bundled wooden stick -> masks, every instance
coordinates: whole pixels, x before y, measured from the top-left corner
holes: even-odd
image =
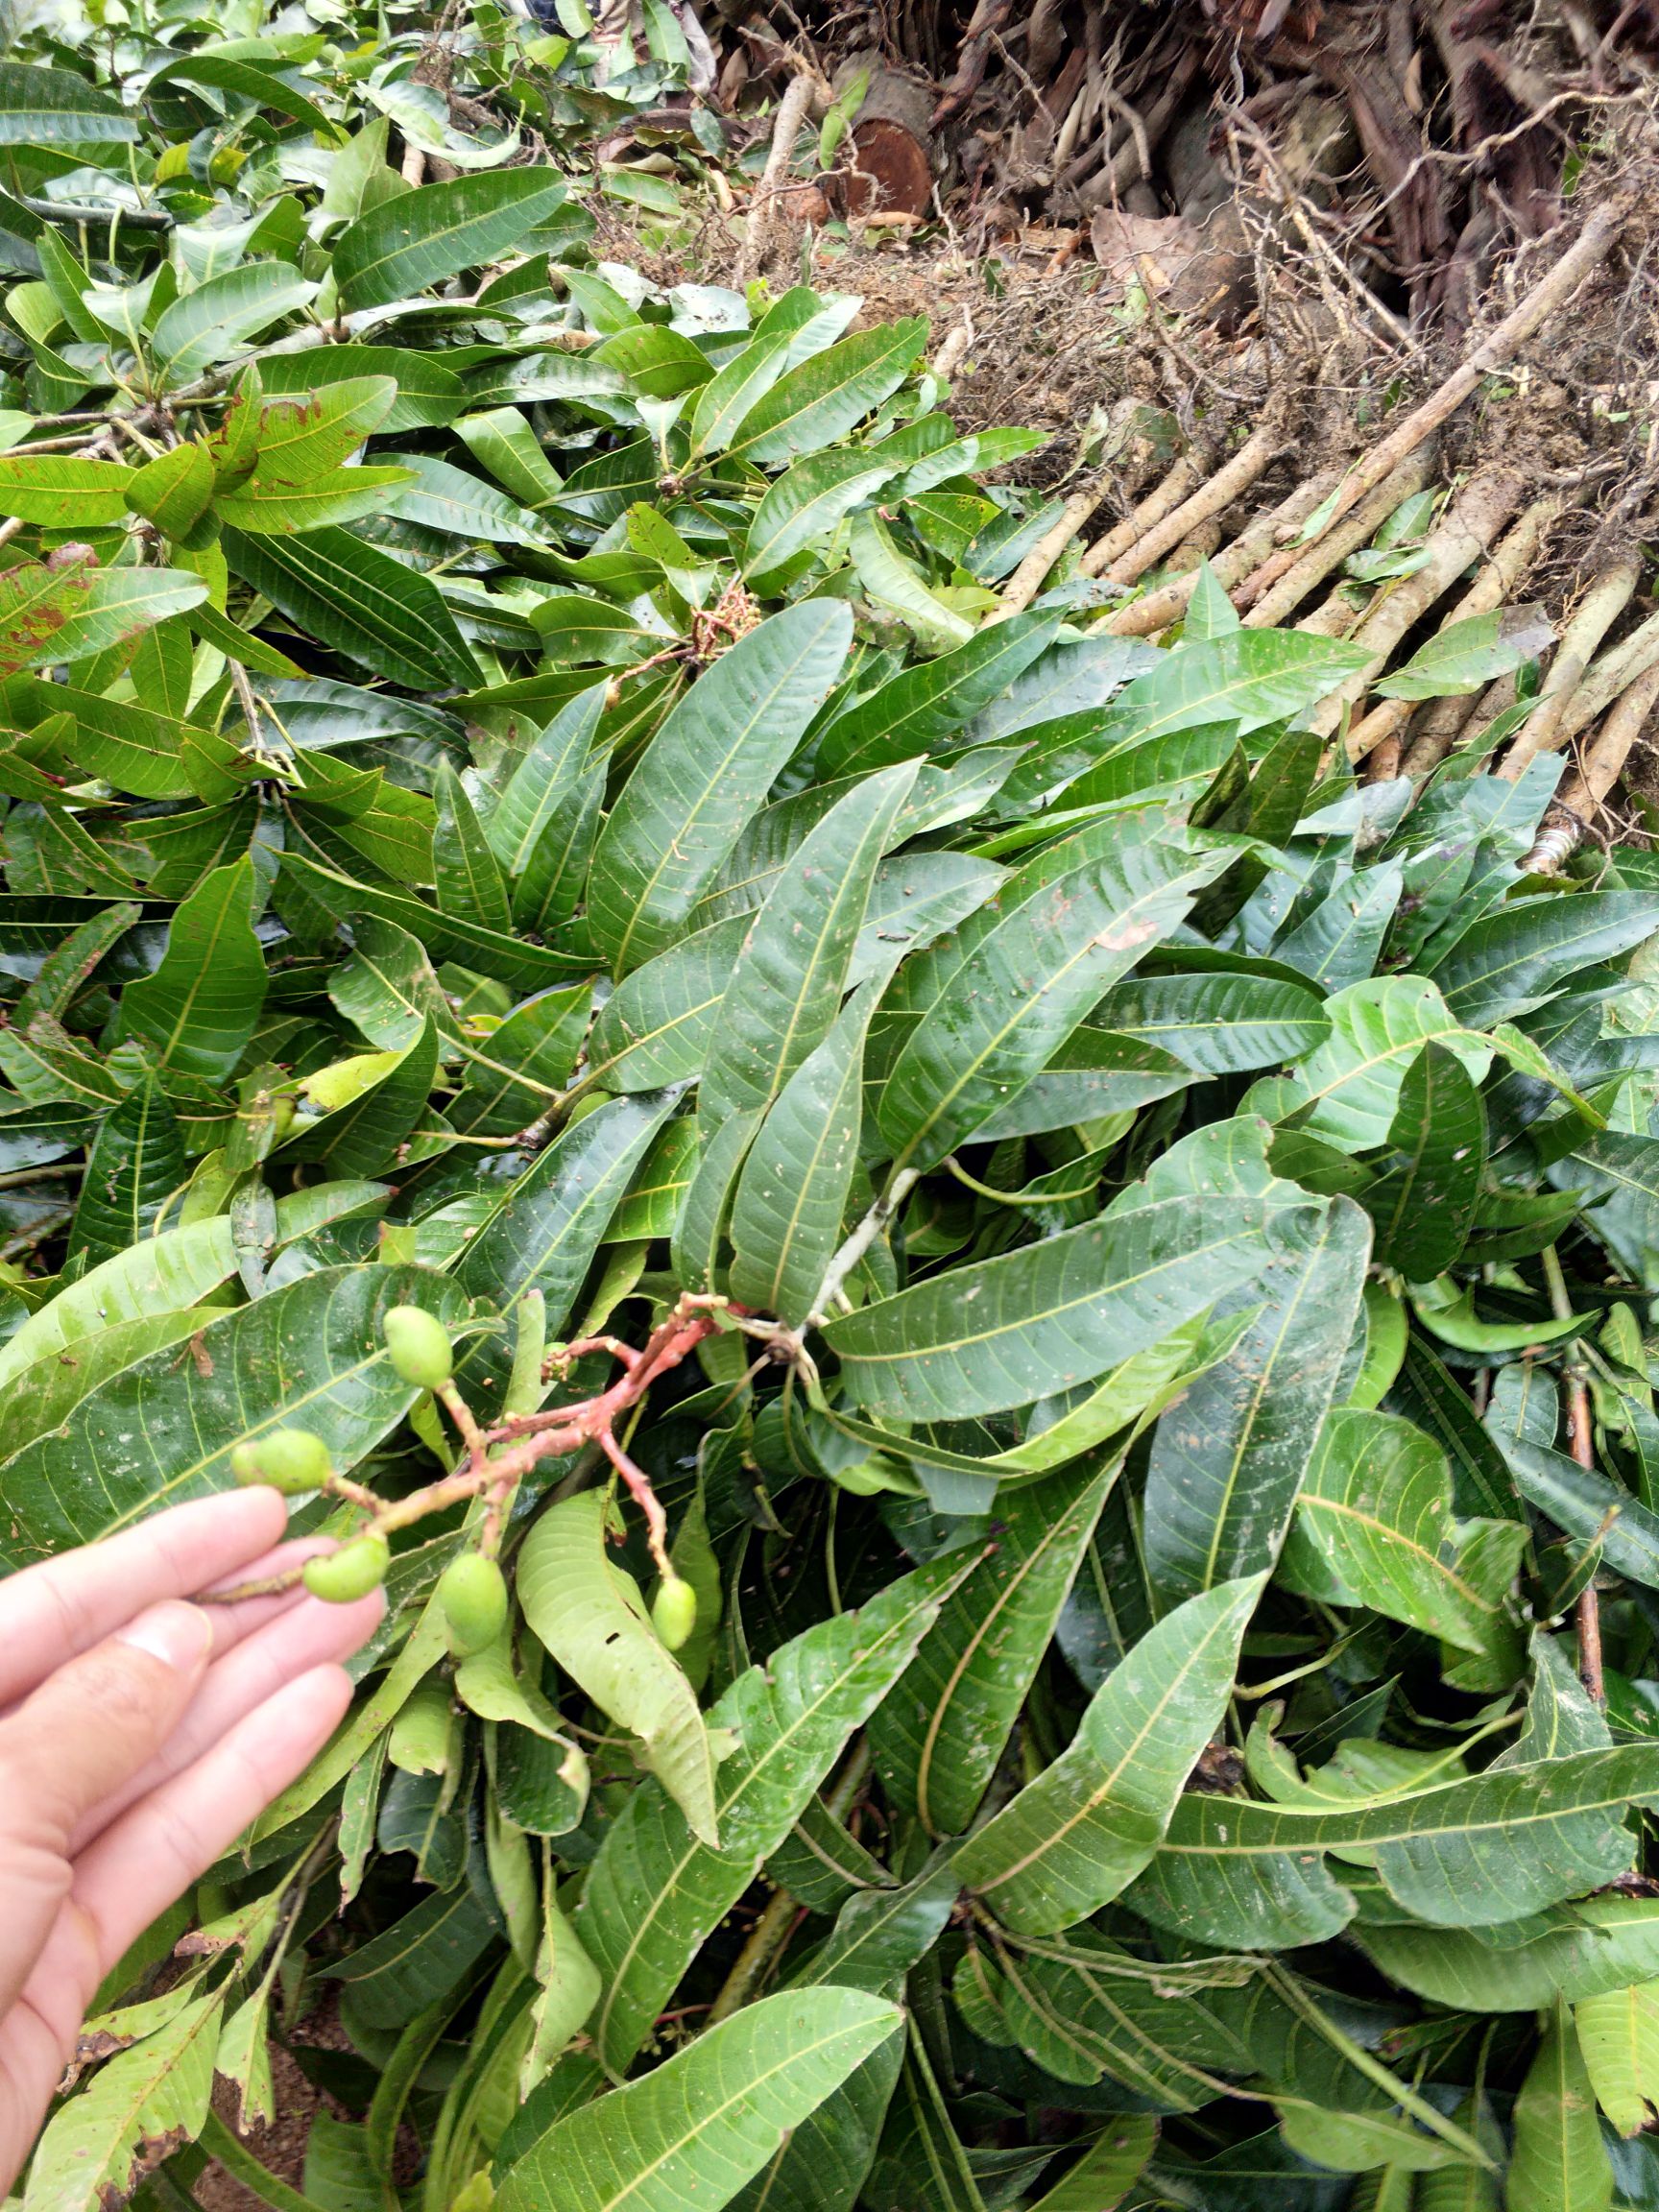
[[[1590,216],[1580,235],[1516,307],[1474,349],[1462,364],[1355,466],[1334,503],[1331,523],[1336,522],[1445,421],[1478,387],[1484,376],[1512,359],[1516,351],[1566,304],[1581,282],[1607,256],[1637,204],[1637,194],[1628,190],[1613,195]],[[1265,565],[1265,589],[1294,564],[1283,553]]]
[[[1264,582],[1279,556],[1272,556],[1245,579],[1236,596],[1247,627],[1278,627],[1351,554],[1365,545],[1401,504],[1426,488],[1432,472],[1436,452],[1431,440],[1418,448],[1365,498],[1339,528],[1326,531],[1296,555],[1269,588]]]
[[[1260,477],[1284,448],[1285,440],[1280,410],[1272,409],[1269,421],[1263,422],[1215,473],[1104,569],[1107,582],[1128,586],[1184,541],[1198,525],[1220,514]]]
[[[1102,490],[1087,493],[1076,493],[1069,497],[1059,517],[1022,562],[1002,592],[998,607],[989,620],[997,623],[1027,609],[1069,542],[1085,525],[1102,499]]]
[[[1160,483],[1124,517],[1089,547],[1081,565],[1083,574],[1096,576],[1185,500],[1203,476],[1201,458],[1189,452],[1179,457]]]
[[[1499,609],[1535,557],[1545,532],[1566,506],[1566,493],[1551,493],[1532,502],[1504,536],[1468,591],[1456,601],[1440,626],[1441,631]],[[1353,728],[1349,740],[1350,756],[1355,758],[1365,757],[1403,732],[1418,702],[1391,697],[1381,702]]]
[[[1585,752],[1582,767],[1569,778],[1550,810],[1539,839],[1520,866],[1525,874],[1553,874],[1578,846],[1591,821],[1618,781],[1632,749],[1659,702],[1659,661],[1653,662],[1629,685],[1607,714],[1597,736]]]
[[[1512,670],[1495,681],[1476,697],[1458,696],[1431,701],[1402,763],[1402,772],[1415,780],[1423,779],[1449,755],[1466,730],[1479,733],[1515,704],[1516,685]]]
[[[1450,514],[1426,542],[1427,564],[1395,585],[1360,626],[1354,640],[1370,654],[1369,661],[1324,701],[1310,717],[1310,727],[1325,736],[1335,731],[1344,708],[1362,697],[1403,637],[1491,541],[1518,505],[1523,487],[1518,475],[1491,472],[1475,478],[1458,495]],[[1361,757],[1351,732],[1348,746],[1350,759]]]
[[[1509,781],[1518,779],[1531,759],[1564,742],[1561,720],[1605,634],[1632,596],[1640,576],[1641,562],[1632,559],[1621,562],[1593,581],[1566,625],[1535,709],[1517,736],[1496,774]]]
[[[1278,543],[1281,529],[1298,530],[1338,481],[1338,470],[1327,470],[1305,481],[1279,506],[1254,518],[1233,542],[1215,556],[1213,565],[1217,579],[1230,593]],[[1182,617],[1197,585],[1197,571],[1176,577],[1155,591],[1112,613],[1094,627],[1117,636],[1151,636]]]
[[[1630,685],[1659,662],[1659,613],[1648,617],[1617,645],[1602,653],[1591,665],[1581,684],[1572,692],[1560,713],[1552,738],[1551,750],[1560,750],[1605,711]]]

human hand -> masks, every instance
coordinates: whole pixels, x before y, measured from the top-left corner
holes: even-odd
[[[0,1581],[0,2198],[24,2162],[98,1985],[137,1936],[202,1874],[320,1749],[347,1711],[351,1684],[340,1663],[365,1641],[381,1614],[381,1592],[351,1604],[325,1604],[298,1589],[218,1607],[180,1601],[218,1586],[271,1575],[325,1545],[280,1545],[287,1508],[276,1491],[260,1487],[175,1507],[121,1534]]]

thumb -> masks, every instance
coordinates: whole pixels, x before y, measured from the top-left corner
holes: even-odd
[[[179,1600],[151,1606],[118,1633],[61,1666],[0,1723],[0,1829],[22,1840],[63,1853],[77,1825],[156,1757],[179,1723],[205,1671],[212,1641],[211,1622],[200,1608]]]

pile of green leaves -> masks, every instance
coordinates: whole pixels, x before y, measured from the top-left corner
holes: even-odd
[[[539,1466],[514,1506],[510,1633],[457,1666],[431,1596],[469,1516],[409,1531],[345,1732],[227,1864],[121,1966],[23,2187],[24,2212],[184,2203],[209,2152],[275,2206],[863,2212],[1659,2205],[1659,1910],[1642,1855],[1659,1787],[1659,1441],[1644,1331],[1659,1281],[1659,996],[1648,979],[1659,866],[1627,853],[1559,882],[1518,878],[1557,769],[1357,787],[1302,723],[1362,658],[1331,638],[1242,629],[1209,580],[1167,650],[1091,632],[1090,586],[1063,575],[1007,620],[996,595],[1052,513],[983,475],[1036,441],[954,430],[915,323],[854,328],[854,299],[651,285],[590,252],[591,217],[521,142],[592,110],[584,44],[477,11],[463,54],[500,128],[460,131],[407,37],[353,47],[333,13],[205,27],[180,7],[0,67],[6,554],[0,580],[0,1556],[12,1568],[230,1482],[234,1448],[295,1422],[391,1498],[445,1472],[454,1434],[387,1358],[384,1313],[420,1305],[451,1330],[469,1402],[499,1409],[532,1291],[554,1336],[644,1338],[687,1295],[729,1299],[724,1325],[641,1403],[626,1442],[661,1495],[698,1625],[675,1655],[653,1635],[643,1532],[594,1453]],[[344,2033],[292,2048],[336,2104],[315,2120],[301,2195],[263,2170],[208,2106],[216,2070],[254,2120],[274,2108],[269,2045],[328,2003]],[[409,188],[386,121],[468,169]],[[1605,1701],[1581,1686],[1573,1615],[1596,1592]],[[1428,657],[1420,688],[1474,688],[1492,664]]]

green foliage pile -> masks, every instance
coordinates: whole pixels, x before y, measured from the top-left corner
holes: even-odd
[[[1517,877],[1559,766],[1358,787],[1302,724],[1362,657],[1337,640],[1243,629],[1209,581],[1166,650],[1092,632],[1088,586],[1064,579],[1009,619],[997,595],[1050,515],[982,476],[1034,440],[955,433],[915,322],[855,329],[853,299],[650,285],[594,257],[564,178],[516,149],[599,114],[580,42],[475,10],[467,62],[501,128],[462,132],[406,36],[354,43],[339,12],[206,27],[178,5],[0,66],[6,558],[0,580],[0,1212],[8,1235],[0,1373],[0,1557],[12,1568],[279,1459],[333,1469],[297,1525],[391,1533],[390,1607],[342,1737],[103,1993],[91,2062],[55,2113],[23,2188],[24,2212],[185,2204],[208,2152],[281,2210],[847,2212],[1659,2205],[1659,1894],[1642,1868],[1659,1781],[1659,1440],[1644,1330],[1659,1280],[1659,1002],[1643,950],[1659,927],[1659,865],[1623,853],[1557,882]],[[253,2120],[273,2109],[268,2042],[328,1999],[349,2049],[294,2048],[348,2115],[317,2118],[300,2195],[261,2168],[208,2106],[216,2069]],[[1423,658],[1418,690],[1474,689],[1494,668],[1489,637]],[[413,189],[389,161],[387,117],[463,171]],[[655,1556],[631,1488],[666,1512]]]

